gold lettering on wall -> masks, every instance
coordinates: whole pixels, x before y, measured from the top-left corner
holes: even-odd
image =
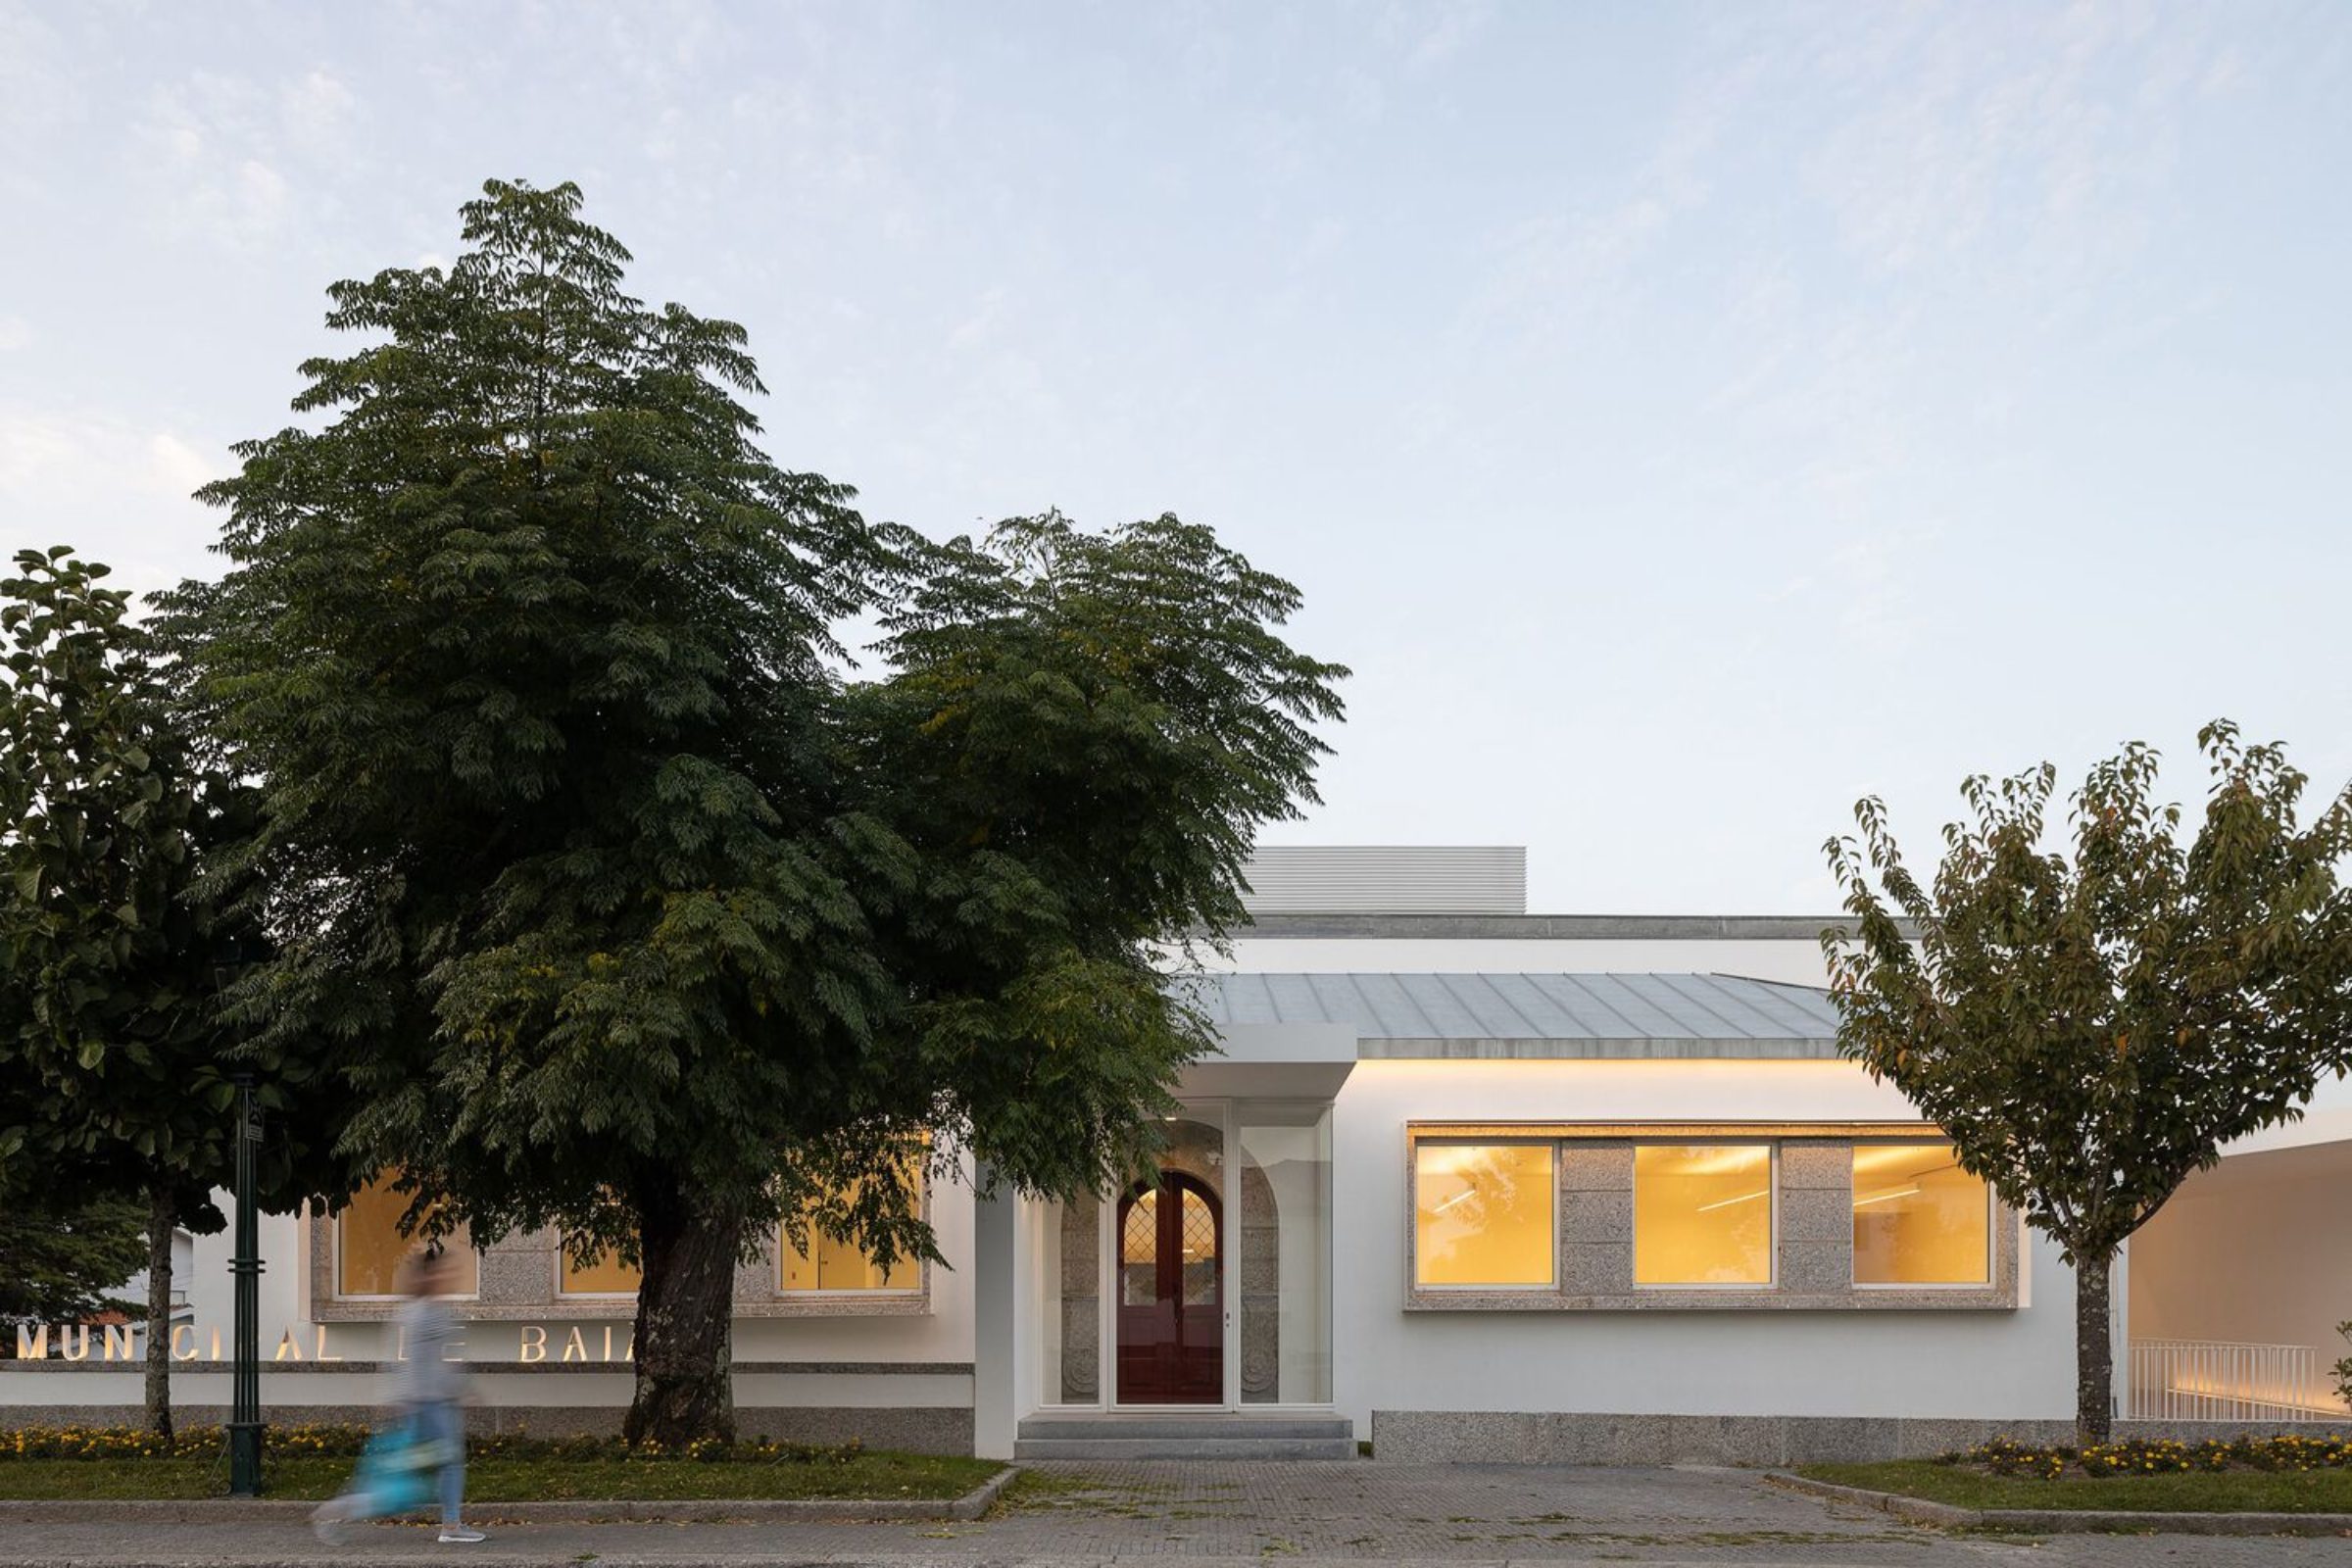
[[[20,1359],[36,1360],[55,1357],[75,1362],[91,1360],[95,1333],[99,1360],[111,1363],[141,1359],[145,1324],[19,1324],[15,1348]],[[582,1325],[565,1326],[556,1358],[563,1363],[628,1363],[634,1360],[633,1327],[602,1324],[600,1340],[591,1341]],[[316,1321],[305,1335],[300,1323],[283,1327],[269,1359],[278,1363],[345,1363],[348,1355],[333,1349],[334,1325]],[[222,1361],[222,1337],[217,1326],[181,1322],[171,1327],[167,1345],[168,1358],[180,1363]],[[516,1348],[508,1359],[521,1363],[540,1363],[550,1358],[549,1325],[518,1323]],[[390,1360],[407,1360],[405,1334],[395,1325],[386,1325],[391,1336]],[[444,1359],[457,1363],[468,1362],[465,1339],[450,1340]]]

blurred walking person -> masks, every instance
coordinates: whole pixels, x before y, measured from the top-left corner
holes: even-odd
[[[441,1516],[440,1543],[480,1544],[487,1536],[463,1524],[466,1373],[447,1353],[458,1343],[457,1325],[445,1298],[455,1281],[452,1260],[438,1250],[416,1257],[409,1266],[408,1297],[394,1318],[402,1358],[396,1361],[390,1394],[391,1417],[368,1446],[349,1488],[315,1511],[314,1527],[323,1541],[338,1542],[345,1524],[405,1511],[437,1494]]]

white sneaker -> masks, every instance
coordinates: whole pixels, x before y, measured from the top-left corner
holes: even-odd
[[[342,1544],[347,1540],[350,1511],[347,1499],[339,1496],[320,1505],[312,1516],[314,1532],[321,1543],[332,1545]]]
[[[480,1531],[460,1525],[444,1526],[437,1540],[444,1544],[472,1544],[485,1542],[488,1538]]]

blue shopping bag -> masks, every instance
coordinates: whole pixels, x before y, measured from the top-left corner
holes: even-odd
[[[417,1421],[402,1420],[373,1435],[366,1446],[349,1490],[358,1500],[360,1517],[381,1517],[422,1506],[431,1495],[435,1472],[450,1459],[448,1441],[422,1437]]]

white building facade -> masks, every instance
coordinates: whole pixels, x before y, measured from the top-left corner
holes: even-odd
[[[1948,1147],[1901,1097],[1837,1056],[1816,918],[1528,916],[1516,850],[1269,851],[1253,868],[1255,923],[1191,986],[1223,1049],[1185,1074],[1161,1163],[1123,1192],[1069,1205],[974,1196],[970,1184],[937,1183],[926,1198],[949,1266],[878,1270],[848,1250],[772,1247],[738,1275],[735,1396],[747,1432],[983,1454],[1349,1454],[1368,1440],[1383,1457],[1568,1462],[1755,1461],[1933,1452],[1995,1432],[2060,1431],[2074,1412],[2074,1281],[2060,1257],[1951,1161]],[[2348,1253],[2309,1244],[2341,1228],[2327,1187],[2352,1149],[2352,1107],[2326,1106],[2196,1180],[2135,1246],[2118,1293],[2119,1408],[2127,1418],[2269,1424],[2342,1416],[2323,1375],[2332,1324],[2352,1315]],[[485,1421],[548,1431],[609,1429],[628,1400],[633,1280],[616,1267],[573,1267],[548,1233],[481,1249],[461,1309]],[[365,1202],[343,1216],[265,1220],[264,1396],[274,1420],[357,1416],[397,1347],[384,1320],[397,1240]],[[130,1418],[140,1394],[133,1334],[77,1342],[61,1328],[38,1358],[0,1362],[0,1405],[13,1420]],[[184,1328],[174,1334],[175,1396],[201,1413],[226,1403],[226,1240],[199,1238]],[[2210,1260],[2226,1255],[2260,1285],[2213,1286]],[[2296,1238],[2261,1217],[2302,1214]]]

